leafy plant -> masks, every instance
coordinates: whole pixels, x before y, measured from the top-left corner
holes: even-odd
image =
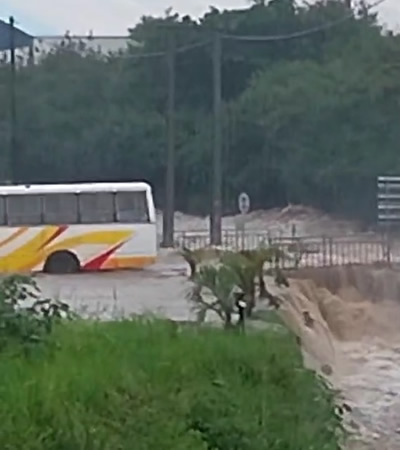
[[[259,273],[259,261],[256,259],[253,260],[241,253],[228,252],[221,257],[221,262],[235,274],[235,280],[236,286],[243,295],[243,300],[246,304],[246,312],[247,316],[250,316],[256,304],[256,277]]]
[[[68,305],[62,302],[48,299],[42,299],[40,290],[37,284],[33,278],[21,275],[12,275],[4,278],[0,283],[0,348],[4,348],[8,343],[15,342],[26,345],[43,341],[46,336],[52,332],[54,325],[63,319],[71,319],[74,317],[70,310]]]
[[[255,271],[255,278],[258,280],[259,294],[260,299],[269,299],[271,306],[278,306],[276,300],[267,287],[264,276],[265,274],[265,266],[268,265],[267,273],[274,277],[274,281],[276,285],[281,286],[283,285],[288,286],[288,282],[280,266],[281,263],[286,256],[283,250],[279,246],[271,244],[267,246],[263,243],[258,249],[246,250],[240,252],[248,261]],[[249,308],[249,312],[251,315],[252,310],[255,306],[255,295],[254,297],[254,301]]]
[[[216,265],[204,265],[193,275],[192,279],[194,283],[189,292],[187,297],[192,304],[197,313],[199,321],[204,321],[208,311],[212,311],[220,317],[224,324],[225,328],[230,328],[232,324],[232,317],[235,312],[241,314],[243,303],[247,317],[250,317],[256,305],[256,285],[258,280],[260,296],[268,299],[272,307],[279,307],[279,302],[267,289],[264,279],[264,266],[265,262],[273,263],[274,282],[278,285],[284,285],[288,286],[288,282],[278,265],[280,250],[275,247],[264,247],[259,249],[239,252],[224,252],[220,257],[220,263]]]
[[[197,318],[199,322],[203,322],[208,312],[212,311],[221,319],[226,329],[233,327],[232,321],[236,306],[235,292],[239,282],[237,274],[231,267],[222,264],[218,266],[210,265],[201,267],[194,279],[194,285],[189,291],[187,296],[197,314]]]
[[[274,245],[270,245],[266,246],[263,243],[259,248],[250,250],[242,250],[240,253],[247,258],[248,261],[254,266],[258,280],[259,288],[259,294],[260,298],[265,298],[268,294],[265,283],[264,278],[264,267],[267,262],[274,268],[278,268],[280,261],[284,258],[284,253],[278,246]]]

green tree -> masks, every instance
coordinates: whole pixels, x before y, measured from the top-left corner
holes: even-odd
[[[276,0],[268,2],[256,2],[243,10],[220,10],[212,8],[198,20],[169,12],[163,17],[146,17],[130,31],[132,43],[126,51],[108,55],[88,49],[83,42],[75,43],[69,38],[35,65],[22,68],[17,73],[18,138],[21,155],[20,177],[27,182],[145,179],[154,185],[158,205],[162,207],[166,144],[166,123],[167,77],[165,53],[169,34],[173,33],[179,50],[176,55],[177,207],[195,213],[208,213],[210,205],[210,166],[212,162],[212,49],[210,42],[216,29],[231,37],[223,39],[224,159],[224,204],[227,211],[234,209],[238,192],[245,190],[251,194],[254,207],[270,207],[293,202],[306,203],[330,211],[370,218],[374,211],[375,177],[382,173],[398,173],[400,164],[397,148],[399,139],[399,36],[382,29],[363,3],[351,19],[349,1],[329,0],[301,6],[292,0]],[[0,69],[0,179],[9,179],[9,71],[5,64]],[[278,36],[320,26],[329,21],[342,21],[337,26],[298,38],[260,42],[244,41],[236,38],[243,35]]]

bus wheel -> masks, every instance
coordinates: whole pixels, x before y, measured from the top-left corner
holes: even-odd
[[[72,253],[68,251],[57,251],[49,256],[46,261],[44,268],[44,272],[51,274],[68,274],[75,273],[79,272],[80,268],[80,264],[78,258]]]

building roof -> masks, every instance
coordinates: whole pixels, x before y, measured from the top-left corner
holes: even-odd
[[[14,26],[14,36],[15,48],[19,48],[28,47],[33,44],[33,36],[29,35],[18,28]],[[5,51],[10,49],[10,25],[4,21],[0,20],[0,51]]]
[[[4,195],[31,194],[62,193],[100,192],[115,192],[120,190],[134,192],[151,192],[151,188],[149,184],[145,182],[140,181],[138,182],[112,182],[90,183],[51,184],[18,185],[10,185],[0,186],[0,196]]]

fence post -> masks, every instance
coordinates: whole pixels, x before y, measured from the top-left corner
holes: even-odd
[[[187,247],[186,242],[186,231],[182,231],[184,232],[181,232],[180,245],[182,247]],[[178,235],[179,237],[179,234]]]
[[[329,248],[328,250],[329,258],[329,266],[333,266],[333,238],[331,237],[330,236],[328,244]]]
[[[386,236],[386,261],[389,266],[391,265],[391,243],[389,233],[387,233]]]
[[[221,245],[223,250],[232,250],[232,245],[234,245],[234,243],[229,230],[223,230],[223,237]]]
[[[327,265],[327,240],[325,236],[323,236],[322,239],[322,263],[324,267]]]

